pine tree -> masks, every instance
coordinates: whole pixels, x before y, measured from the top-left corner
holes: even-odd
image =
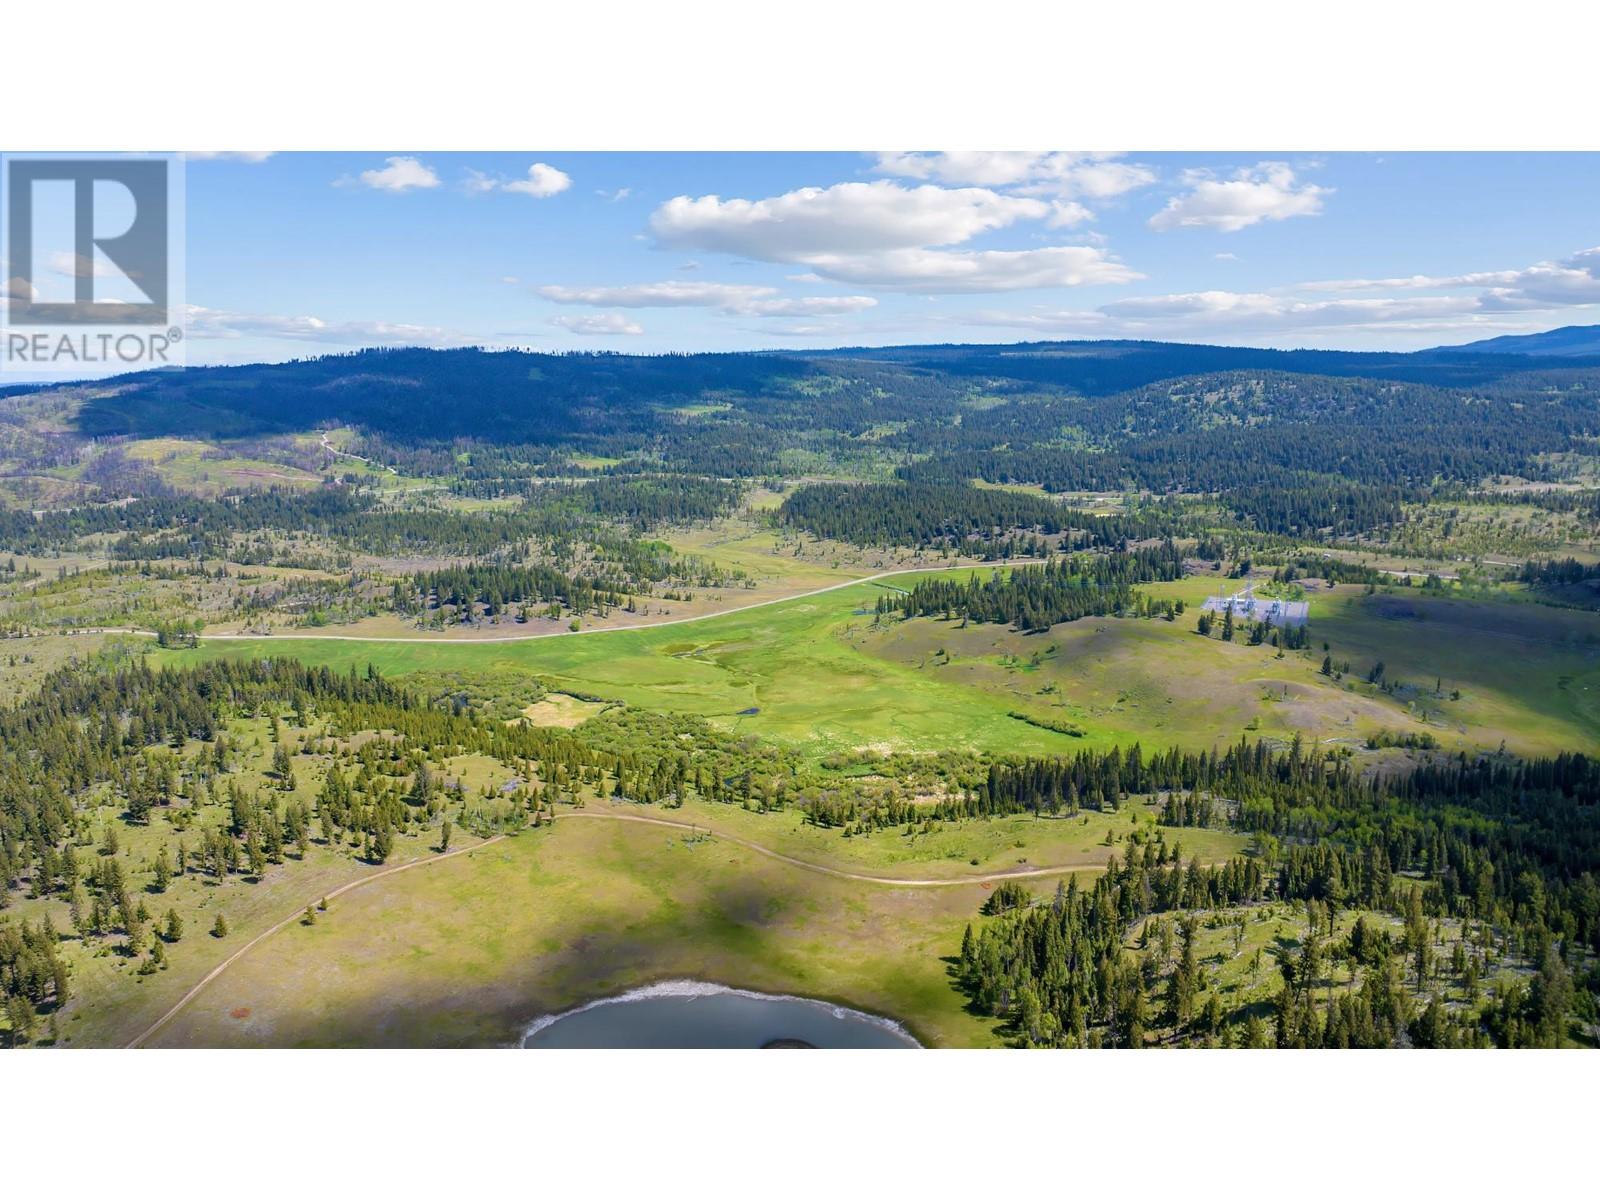
[[[163,893],[167,890],[172,874],[167,848],[163,845],[158,852],[154,867],[154,888],[157,893]]]

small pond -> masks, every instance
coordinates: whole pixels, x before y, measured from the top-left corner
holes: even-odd
[[[803,997],[762,994],[693,981],[672,981],[630,991],[539,1020],[524,1034],[523,1047],[534,1049],[742,1049],[765,1048],[894,1049],[918,1048],[918,1044],[900,1025],[884,1018]]]

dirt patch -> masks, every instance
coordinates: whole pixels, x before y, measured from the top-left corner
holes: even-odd
[[[247,1019],[251,1016],[252,1010],[250,1007],[242,1006],[230,1010],[229,1016],[236,1020],[243,1020]]]
[[[587,701],[562,693],[550,693],[542,699],[525,707],[522,711],[524,719],[534,725],[567,729],[575,728],[602,712],[606,706],[602,703]]]

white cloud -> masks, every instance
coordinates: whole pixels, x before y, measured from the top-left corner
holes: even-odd
[[[1120,155],[1099,153],[980,152],[880,153],[876,170],[882,173],[941,182],[989,187],[1014,187],[1031,193],[1095,199],[1111,198],[1153,183],[1157,174],[1143,165],[1119,161]]]
[[[537,162],[528,167],[527,178],[501,184],[501,190],[541,198],[548,198],[567,190],[571,185],[571,177],[561,170],[541,162]]]
[[[1391,278],[1320,281],[1304,285],[1306,292],[1437,290],[1467,287],[1487,288],[1481,298],[1484,307],[1504,311],[1600,304],[1600,246],[1580,251],[1561,261],[1544,261],[1521,269],[1470,272],[1451,276],[1417,275]]]
[[[1502,332],[1527,332],[1546,327],[1566,310],[1600,305],[1600,246],[1525,268],[1442,275],[1318,281],[1270,291],[1238,292],[1220,289],[1121,299],[1093,309],[1068,310],[986,311],[950,318],[968,324],[1023,329],[1040,336],[1149,337],[1209,341],[1283,342],[1287,335],[1309,340],[1356,330],[1427,345]]]
[[[855,312],[875,306],[878,301],[868,296],[829,296],[790,298],[781,297],[775,287],[753,285],[671,281],[667,282],[618,286],[572,287],[550,285],[537,289],[540,295],[557,303],[629,308],[664,307],[694,307],[713,308],[729,314],[751,316],[786,316],[835,314]]]
[[[1077,225],[1092,220],[1094,214],[1086,207],[1075,201],[1057,201],[1052,204],[1051,215],[1046,223],[1053,228],[1063,228]]]
[[[1148,220],[1151,228],[1161,231],[1184,228],[1204,228],[1233,233],[1262,221],[1320,214],[1324,197],[1332,190],[1297,181],[1294,170],[1286,164],[1268,162],[1237,172],[1231,179],[1219,180],[1197,171],[1185,176],[1192,189],[1170,199],[1167,206]]]
[[[412,156],[394,156],[386,159],[386,167],[379,169],[370,169],[360,173],[359,180],[365,186],[379,190],[401,192],[409,190],[439,187],[440,180],[435,171]]]
[[[827,188],[809,187],[758,201],[679,195],[660,206],[650,218],[650,230],[662,244],[727,253],[764,261],[807,263],[817,255],[866,254],[898,249],[955,244],[1024,219],[1040,219],[1051,214],[1050,206],[1036,199],[1005,196],[983,188],[950,189],[927,185],[910,188],[887,181],[840,183]]]
[[[782,298],[755,301],[742,311],[750,315],[765,316],[811,316],[844,314],[862,311],[876,306],[877,300],[869,296],[843,295],[793,298]]]
[[[995,291],[1125,282],[1141,276],[1094,246],[1058,246],[1035,249],[967,251],[943,249],[1022,220],[1048,220],[1053,226],[1085,220],[1089,213],[1076,203],[1003,195],[984,188],[905,187],[888,180],[802,189],[763,200],[675,197],[652,214],[651,229],[661,243],[807,267],[806,278],[918,293]]]
[[[632,187],[623,186],[611,191],[603,189],[596,189],[595,194],[612,202],[619,202],[629,197],[632,193]]]
[[[544,163],[536,162],[529,167],[526,178],[508,180],[504,178],[469,168],[463,186],[469,193],[479,194],[497,191],[526,195],[536,198],[548,198],[570,189],[572,178],[561,170]]]
[[[1061,246],[1022,250],[952,251],[925,249],[894,250],[872,255],[815,257],[808,261],[819,275],[841,282],[915,293],[969,293],[1127,283],[1143,276],[1094,246]]]
[[[1362,328],[1411,326],[1466,317],[1483,309],[1477,296],[1308,300],[1274,294],[1210,291],[1117,301],[1100,307],[1100,314],[1123,321],[1128,329],[1137,330],[1140,324],[1185,318],[1191,326],[1215,325],[1232,329],[1273,332],[1358,327]]]
[[[314,316],[286,316],[232,312],[191,305],[187,307],[187,329],[192,337],[219,340],[256,337],[352,346],[385,344],[441,347],[475,345],[480,340],[435,326],[369,321],[330,322]]]
[[[1507,286],[1516,282],[1522,275],[1520,270],[1463,273],[1452,276],[1433,276],[1417,275],[1400,277],[1314,281],[1299,286],[1299,290],[1315,292],[1330,292],[1392,290],[1434,290],[1453,287],[1474,286]]]
[[[573,333],[585,336],[632,336],[644,334],[643,327],[620,313],[603,313],[599,314],[564,315],[552,318],[551,324]]]
[[[1519,270],[1470,272],[1454,275],[1320,281],[1269,292],[1205,291],[1127,298],[1089,310],[982,312],[971,318],[973,323],[1014,327],[1061,335],[1156,336],[1215,339],[1348,330],[1442,336],[1455,332],[1523,329],[1523,324],[1506,325],[1506,318],[1558,313],[1561,309],[1600,305],[1600,250],[1600,246],[1555,262],[1544,262]],[[1399,294],[1360,296],[1341,293],[1385,290]]]

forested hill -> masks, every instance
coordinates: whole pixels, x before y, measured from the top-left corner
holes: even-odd
[[[1499,355],[1512,354],[1567,358],[1578,357],[1600,361],[1600,325],[1571,326],[1529,335],[1510,335],[1477,341],[1456,347],[1442,348],[1441,353],[1461,353]]]
[[[845,349],[797,353],[812,359],[845,359],[890,363],[970,377],[994,377],[1064,388],[1089,396],[1107,395],[1163,380],[1208,373],[1243,370],[1391,380],[1454,387],[1479,386],[1524,372],[1573,366],[1564,354],[1541,359],[1537,348],[1492,351],[1490,347],[1468,354],[1444,348],[1412,353],[1385,353],[1318,350],[1285,350],[1139,341],[1108,340],[977,345],[958,344]]]
[[[727,403],[765,425],[840,429],[954,413],[976,388],[999,394],[1102,398],[1181,378],[1228,372],[1261,372],[1401,382],[1436,388],[1559,388],[1578,365],[1570,359],[1475,353],[1366,354],[1324,351],[1286,351],[1145,342],[1065,342],[988,346],[918,346],[814,352],[670,355],[544,354],[516,351],[395,349],[373,350],[289,362],[127,375],[92,387],[59,389],[82,397],[75,422],[81,435],[241,437],[340,423],[411,443],[466,438],[494,444],[598,440],[626,431],[634,437],[683,423],[679,409]]]

